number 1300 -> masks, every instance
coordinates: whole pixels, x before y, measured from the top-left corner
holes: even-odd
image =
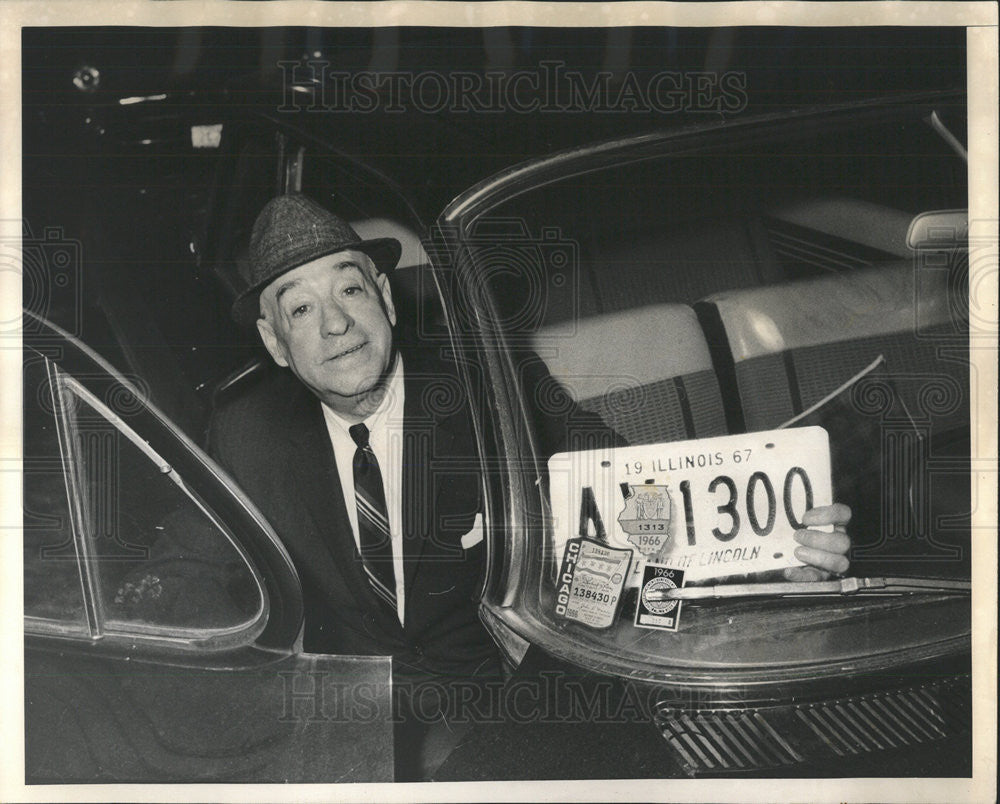
[[[771,480],[765,472],[756,471],[749,477],[744,495],[747,520],[755,535],[766,536],[773,531],[777,515],[777,500]],[[726,475],[719,475],[710,482],[707,489],[708,493],[713,494],[721,487],[728,491],[728,500],[717,508],[718,512],[729,517],[732,526],[726,532],[715,526],[711,531],[717,540],[724,542],[732,540],[739,533],[742,520],[738,509],[739,493],[734,480]],[[796,466],[791,468],[785,475],[782,494],[783,511],[788,523],[795,529],[801,529],[805,527],[793,511],[792,496],[796,479],[801,485],[805,495],[805,511],[813,507],[813,492],[810,480],[804,469]],[[690,482],[684,479],[679,485],[685,512],[688,544],[694,546],[696,542]],[[758,487],[762,487],[767,500],[766,517],[762,517],[757,509],[757,497]]]

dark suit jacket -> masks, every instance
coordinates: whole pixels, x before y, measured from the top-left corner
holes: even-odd
[[[291,554],[302,584],[305,609],[304,649],[310,652],[394,656],[394,675],[399,679],[441,676],[462,677],[496,670],[496,648],[478,618],[478,599],[484,565],[485,541],[464,550],[460,537],[469,532],[479,511],[481,482],[463,387],[451,365],[412,350],[403,351],[405,393],[402,507],[404,536],[405,626],[380,603],[365,578],[346,510],[334,457],[319,400],[287,370],[277,371],[215,414],[209,432],[209,452],[231,473],[272,524]]]

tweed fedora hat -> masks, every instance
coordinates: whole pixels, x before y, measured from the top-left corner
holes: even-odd
[[[236,299],[232,308],[232,317],[241,325],[251,327],[259,316],[260,292],[276,278],[293,269],[324,256],[349,249],[367,254],[380,272],[386,273],[395,268],[401,253],[401,243],[393,237],[362,240],[349,224],[301,193],[291,193],[276,197],[267,203],[256,219],[251,234],[249,248],[249,276],[244,277],[248,286]]]

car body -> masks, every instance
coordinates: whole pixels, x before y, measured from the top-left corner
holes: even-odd
[[[961,233],[912,225],[921,214],[966,208],[966,165],[927,121],[934,115],[959,134],[965,126],[963,95],[940,91],[672,127],[585,144],[511,165],[497,154],[462,160],[471,135],[421,120],[391,123],[417,140],[436,135],[443,165],[423,164],[420,153],[379,160],[348,148],[356,121],[332,130],[304,113],[286,115],[181,106],[169,119],[180,135],[162,147],[180,158],[166,179],[146,162],[143,130],[168,131],[165,121],[107,107],[84,174],[99,177],[112,157],[136,172],[121,188],[94,191],[106,208],[78,212],[92,241],[42,231],[24,234],[44,291],[24,319],[26,776],[29,781],[380,781],[392,778],[390,663],[382,657],[309,656],[297,643],[303,612],[297,576],[280,539],[235,484],[198,446],[213,408],[243,393],[269,369],[257,344],[225,322],[255,211],[274,193],[301,190],[353,222],[362,236],[393,234],[405,250],[392,285],[409,336],[458,355],[475,418],[490,557],[480,608],[517,684],[571,682],[528,714],[474,724],[435,779],[622,777],[704,775],[968,775],[971,771],[969,464],[968,263]],[[562,550],[534,409],[569,399],[637,446],[770,431],[832,396],[810,419],[832,432],[835,488],[857,509],[852,575],[953,580],[922,592],[874,596],[710,598],[687,603],[683,630],[641,631],[621,612],[610,629],[594,629],[555,616],[553,578]],[[218,145],[196,151],[183,137],[221,124]],[[566,764],[552,748],[566,739],[585,747],[586,762]],[[455,190],[458,162],[486,171]],[[49,280],[61,265],[73,292],[63,297]],[[415,182],[423,169],[452,183]],[[615,711],[595,714],[596,695]],[[165,554],[164,537],[182,548]]]

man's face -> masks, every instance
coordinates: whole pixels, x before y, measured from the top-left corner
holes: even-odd
[[[392,330],[396,318],[386,275],[373,276],[367,271],[368,259],[362,252],[346,250],[309,262],[275,279],[261,294],[262,319],[258,320],[258,329],[267,349],[278,364],[287,367],[324,402],[336,411],[349,416],[365,416],[372,391],[377,390],[393,359]]]

